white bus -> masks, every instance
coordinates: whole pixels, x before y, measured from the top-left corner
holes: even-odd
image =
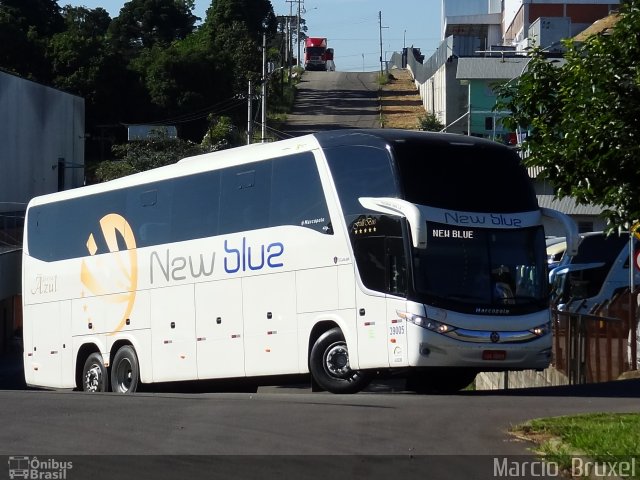
[[[317,388],[336,393],[354,393],[366,387],[375,373],[405,375],[412,390],[454,391],[470,384],[477,372],[546,368],[551,356],[549,295],[542,214],[564,216],[539,209],[530,180],[514,152],[496,143],[457,135],[393,130],[343,130],[315,134],[268,144],[254,145],[187,158],[175,164],[116,180],[35,198],[29,204],[26,218],[23,267],[24,366],[27,385],[95,391],[135,392],[141,384],[210,379],[247,379],[256,383],[266,376],[309,375]],[[568,239],[575,234],[575,226],[566,222]]]

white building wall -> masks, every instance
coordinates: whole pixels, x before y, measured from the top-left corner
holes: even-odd
[[[488,9],[488,13],[490,14],[497,13],[501,13],[502,11],[502,0],[488,0],[489,4]]]
[[[444,26],[446,17],[458,16],[477,15],[485,14],[489,13],[492,8],[492,0],[442,0],[441,15],[441,40],[444,40]]]
[[[435,114],[439,121],[446,125],[446,65],[443,65],[433,76],[423,83],[415,82],[417,88],[420,92],[424,107],[427,112]]]
[[[82,186],[84,178],[84,167],[84,99],[4,72],[0,72],[0,172],[0,211],[21,211],[20,204],[26,204],[33,196],[58,191],[58,162],[65,163],[65,189]]]
[[[503,21],[503,31],[505,31],[513,22],[517,13],[518,13],[524,2],[523,0],[504,0]]]
[[[488,29],[488,38],[487,42],[489,47],[496,45],[502,45],[502,30],[500,25],[490,25]]]

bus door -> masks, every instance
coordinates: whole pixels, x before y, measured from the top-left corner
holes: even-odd
[[[70,302],[60,302],[56,305],[48,303],[24,306],[28,316],[33,319],[31,338],[27,338],[29,332],[25,332],[24,344],[26,357],[25,370],[31,370],[27,376],[27,382],[37,385],[50,385],[63,388],[63,370],[65,374],[72,372],[72,347],[71,342],[62,340],[71,338]]]
[[[196,284],[196,330],[198,375],[198,379],[241,377],[245,376],[242,299],[242,284],[239,278]]]
[[[283,272],[246,277],[242,279],[245,357],[245,368],[248,376],[293,373],[299,371],[298,358],[298,343],[295,278],[295,272]]]
[[[189,284],[162,288],[158,288],[150,292],[152,340],[153,375],[154,381],[167,381],[190,380],[197,378],[195,330],[194,285]]]
[[[375,233],[373,227],[360,237],[354,238],[354,251],[360,276],[364,289],[357,288],[356,302],[358,337],[359,368],[373,368],[394,365],[403,365],[406,360],[406,327],[396,312],[406,310],[406,292],[407,278],[406,263],[402,236],[397,234],[401,233],[399,219],[385,216],[378,218],[370,217],[369,222],[375,224]]]

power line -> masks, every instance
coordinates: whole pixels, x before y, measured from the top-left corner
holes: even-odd
[[[205,118],[211,114],[220,114],[238,107],[240,105],[244,105],[244,99],[237,96],[211,105],[202,109],[197,110],[193,112],[170,117],[160,120],[156,120],[143,122],[146,125],[161,125],[179,123],[187,123]],[[134,124],[130,122],[123,122],[124,125]],[[138,124],[142,122],[136,122],[135,124]]]

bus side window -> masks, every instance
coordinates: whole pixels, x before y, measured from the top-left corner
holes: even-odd
[[[386,291],[391,294],[406,295],[407,291],[407,273],[406,256],[404,250],[403,237],[388,237],[385,241],[386,271]]]
[[[274,159],[271,193],[271,201],[269,219],[269,226],[290,225],[299,226],[312,229],[323,233],[332,234],[331,223],[323,189],[314,156],[311,152],[307,152]]]
[[[269,225],[269,202],[271,186],[271,180],[272,162],[265,161],[224,169],[221,175],[221,193],[219,227],[219,234],[226,234],[265,228]]]
[[[170,216],[173,186],[170,182],[160,182],[131,188],[122,192],[126,197],[126,211],[125,216],[134,231],[137,247],[142,247],[169,242],[171,233]],[[123,245],[121,249],[127,247]]]
[[[405,295],[407,286],[407,270],[400,222],[398,218],[381,215],[376,217],[362,216],[354,221],[350,229],[352,242],[356,261],[363,284],[368,288],[377,291],[401,295]],[[373,226],[366,226],[358,228],[358,224],[375,225],[375,231]]]
[[[218,219],[220,199],[220,171],[212,171],[180,178],[175,180],[173,202],[171,215],[172,241],[182,241],[197,238],[204,238],[218,235]]]

